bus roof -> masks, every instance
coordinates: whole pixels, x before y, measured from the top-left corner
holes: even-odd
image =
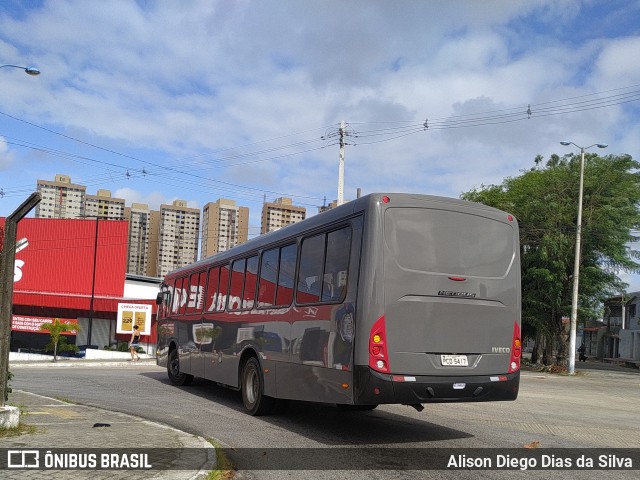
[[[188,271],[197,270],[215,263],[224,263],[228,260],[255,250],[261,249],[273,244],[277,244],[303,233],[331,223],[337,222],[354,214],[374,207],[385,196],[400,203],[410,202],[412,199],[417,201],[436,204],[456,205],[469,209],[476,209],[493,216],[506,214],[499,210],[482,204],[449,197],[407,193],[371,193],[296,223],[288,225],[277,230],[257,236],[240,245],[169,272],[166,276],[173,276]]]

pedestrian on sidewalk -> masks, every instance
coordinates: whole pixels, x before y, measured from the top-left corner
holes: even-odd
[[[137,349],[139,345],[140,338],[140,334],[138,331],[139,328],[138,325],[133,325],[133,332],[131,337],[130,344],[131,361],[139,360],[139,355],[138,357]]]
[[[584,343],[578,348],[579,356],[579,361],[586,362],[587,357],[585,353],[586,353],[586,348]]]

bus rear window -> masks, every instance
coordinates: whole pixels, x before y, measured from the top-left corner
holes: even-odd
[[[386,252],[394,257],[397,264],[404,269],[436,273],[493,278],[503,277],[507,274],[515,256],[513,229],[507,224],[489,218],[467,213],[423,208],[388,208],[385,212],[385,225],[384,229]]]

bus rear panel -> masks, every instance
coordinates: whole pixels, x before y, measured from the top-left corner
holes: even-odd
[[[378,236],[366,236],[362,256],[371,260],[363,276],[371,282],[361,290],[357,325],[356,368],[354,374],[354,404],[449,402],[466,401],[515,400],[518,393],[521,345],[520,318],[520,278],[518,226],[512,215],[479,205],[450,199],[389,195],[381,197],[375,217],[369,219],[368,226],[379,232]]]

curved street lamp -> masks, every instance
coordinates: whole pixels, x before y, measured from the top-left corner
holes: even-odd
[[[570,141],[561,141],[560,144],[565,146],[573,145],[581,150],[581,154],[579,192],[577,222],[573,283],[572,298],[572,304],[570,324],[570,335],[568,369],[568,374],[575,374],[575,368],[576,336],[577,324],[578,292],[579,288],[579,272],[581,253],[582,208],[583,199],[584,167],[585,151],[595,146],[599,148],[605,148],[609,145],[596,143],[586,147],[582,147]]]
[[[41,73],[38,69],[31,67],[27,67],[9,64],[4,64],[6,65],[0,65],[0,68],[7,67],[11,67],[20,69],[25,71],[28,75],[35,76],[39,75]]]

